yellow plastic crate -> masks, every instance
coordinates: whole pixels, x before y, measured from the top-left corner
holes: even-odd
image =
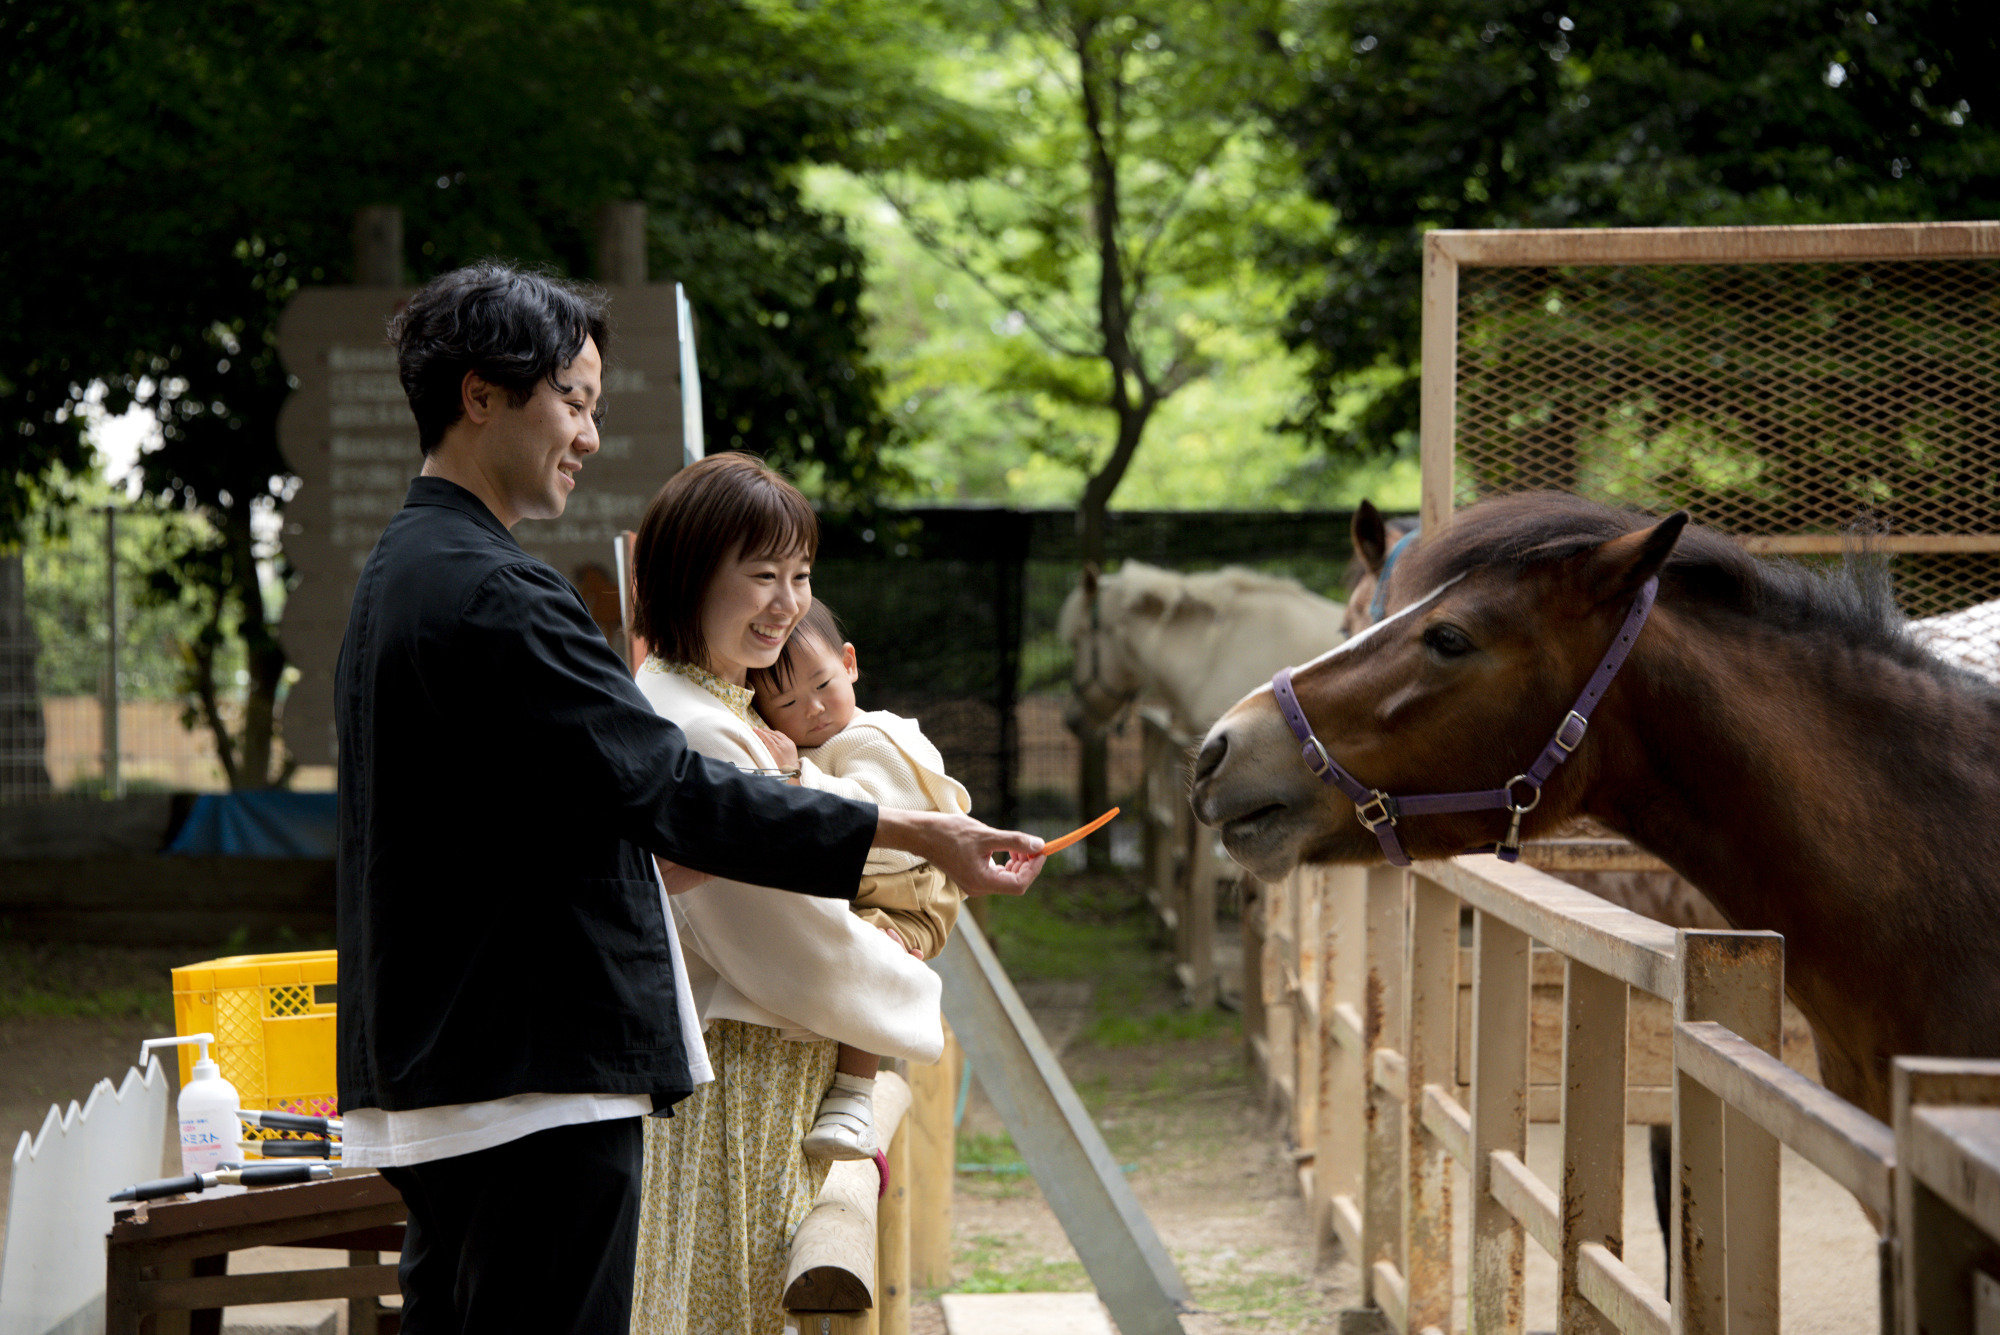
[[[335,995],[337,953],[331,949],[222,958],[175,968],[171,971],[177,1035],[212,1032],[211,1054],[224,1078],[235,1087],[245,1110],[280,1110],[315,1116],[336,1116]],[[190,1045],[179,1049],[181,1085],[190,1081],[198,1049]],[[245,1127],[246,1138],[268,1138],[275,1133]]]

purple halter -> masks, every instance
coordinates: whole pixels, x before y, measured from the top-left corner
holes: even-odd
[[[1571,709],[1533,764],[1499,789],[1399,797],[1367,787],[1337,763],[1316,736],[1296,697],[1290,668],[1281,669],[1272,680],[1273,693],[1287,725],[1301,743],[1301,755],[1308,769],[1325,784],[1337,787],[1354,802],[1359,822],[1377,836],[1387,862],[1398,867],[1411,865],[1394,829],[1401,817],[1503,809],[1513,814],[1507,836],[1491,849],[1505,862],[1519,860],[1521,818],[1539,804],[1543,785],[1583,740],[1591,713],[1622,666],[1645,623],[1657,596],[1658,578],[1651,578],[1641,587],[1619,631]],[[1526,801],[1516,802],[1515,791],[1525,786]]]

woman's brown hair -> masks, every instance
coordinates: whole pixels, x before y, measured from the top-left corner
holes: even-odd
[[[720,564],[740,553],[750,557],[803,555],[815,559],[819,537],[818,519],[807,499],[789,481],[754,456],[733,451],[708,456],[678,471],[651,501],[637,531],[634,547],[634,630],[662,660],[707,666],[708,654],[700,623],[701,599]]]

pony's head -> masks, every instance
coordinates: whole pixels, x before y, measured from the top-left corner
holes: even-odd
[[[1540,754],[1592,673],[1641,586],[1664,566],[1687,521],[1684,513],[1656,522],[1554,492],[1499,498],[1465,510],[1446,531],[1408,549],[1395,570],[1383,620],[1292,673],[1294,690],[1312,731],[1341,766],[1369,787],[1398,796],[1501,788]],[[1374,862],[1382,856],[1377,840],[1358,820],[1354,803],[1310,772],[1267,683],[1243,699],[1211,728],[1197,760],[1192,804],[1200,820],[1219,829],[1232,857],[1264,878],[1280,877],[1300,862]],[[1396,830],[1410,857],[1441,857],[1496,840],[1505,832],[1505,812],[1403,817]],[[1574,815],[1590,769],[1592,738],[1587,733],[1571,762],[1555,772],[1526,827],[1531,833],[1552,828]]]
[[[1129,618],[1134,591],[1123,576],[1139,563],[1129,563],[1119,577],[1103,577],[1094,565],[1086,564],[1077,587],[1068,594],[1058,617],[1058,635],[1073,653],[1073,690],[1064,710],[1065,727],[1078,736],[1107,729],[1140,693],[1143,683],[1133,658],[1119,631]]]
[[[1343,635],[1352,636],[1377,620],[1386,604],[1387,585],[1393,581],[1394,571],[1416,542],[1418,530],[1415,519],[1386,519],[1370,501],[1363,499],[1356,508],[1350,527],[1355,561],[1342,624]]]

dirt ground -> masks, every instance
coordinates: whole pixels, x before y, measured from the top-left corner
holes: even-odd
[[[1338,1258],[1315,1257],[1291,1156],[1249,1082],[1239,1017],[1226,1010],[1184,1008],[1166,980],[1165,957],[1133,885],[1119,877],[1049,876],[1034,898],[994,906],[989,936],[1121,1164],[1189,1288],[1197,1310],[1185,1320],[1189,1335],[1271,1335],[1334,1330],[1339,1311],[1358,1302],[1355,1268]],[[51,1103],[84,1099],[96,1079],[122,1077],[143,1038],[173,1031],[166,970],[200,953],[31,947],[0,940],[0,1200],[4,1200],[19,1135],[39,1129]],[[975,1081],[960,1128],[952,1290],[961,1292],[1084,1291],[1090,1286],[1076,1255]],[[1851,1197],[1788,1152],[1785,1163],[1784,1326],[1787,1335],[1857,1335],[1873,1328],[1874,1240]],[[1655,1276],[1664,1265],[1645,1172],[1643,1132],[1636,1132],[1628,1155],[1627,1256],[1642,1275]],[[328,1304],[323,1327],[262,1308],[272,1325],[249,1326],[250,1311],[232,1312],[229,1330],[338,1330],[337,1304]],[[1552,1303],[1553,1268],[1530,1247],[1530,1328]],[[1556,1173],[1555,1127],[1536,1127],[1531,1138],[1530,1165],[1547,1178]],[[920,1335],[944,1335],[942,1313],[933,1293],[919,1295],[912,1327]],[[241,1269],[323,1264],[312,1254],[266,1250]]]

